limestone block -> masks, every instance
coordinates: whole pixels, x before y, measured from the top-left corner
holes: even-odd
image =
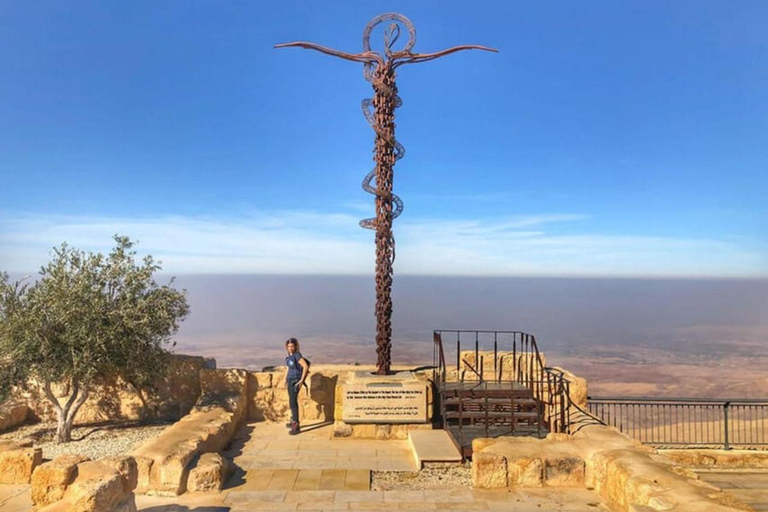
[[[230,472],[230,465],[228,461],[220,455],[216,453],[206,453],[201,456],[196,465],[190,472],[187,487],[189,491],[196,492],[217,492],[221,490]]]
[[[344,438],[351,437],[353,433],[352,425],[347,424],[339,420],[334,422],[333,433],[333,438]]]
[[[133,457],[137,464],[137,485],[134,492],[141,494],[145,494],[151,489],[151,471],[154,461],[151,457],[135,455]]]
[[[546,441],[559,442],[565,442],[570,441],[573,439],[571,435],[564,433],[557,433],[553,432],[546,435]]]
[[[522,457],[508,460],[508,483],[509,487],[541,487],[543,482],[543,464],[541,458],[531,457]]]
[[[126,493],[132,493],[138,484],[138,465],[136,459],[130,456],[107,456],[99,460],[101,462],[118,472],[122,479],[123,489]]]
[[[768,453],[762,451],[746,450],[729,450],[703,449],[685,449],[681,450],[657,450],[661,455],[675,463],[691,467],[743,468],[757,468],[761,469],[768,468]]]
[[[544,482],[546,486],[553,487],[582,487],[584,483],[585,469],[585,462],[579,457],[547,457],[544,462]]]
[[[130,498],[130,494],[124,491],[123,478],[116,470],[99,461],[91,461],[78,464],[77,468],[78,476],[65,492],[64,499],[69,503],[71,512],[101,512],[112,511]]]
[[[476,453],[491,445],[496,444],[497,440],[493,438],[476,438],[472,440],[472,449],[473,453]]]
[[[250,372],[250,382],[249,384],[251,393],[261,390],[271,388],[272,386],[273,372]]]
[[[0,452],[0,484],[26,484],[30,483],[33,471],[42,463],[42,448],[21,448],[7,450]]]
[[[25,422],[29,416],[30,412],[30,408],[24,403],[17,403],[8,403],[0,405],[0,432],[10,429]]]
[[[88,457],[81,455],[62,455],[50,461],[40,465],[33,471],[31,479],[31,494],[32,502],[38,506],[45,505],[56,502],[62,498],[67,488],[75,479],[77,475],[77,464],[88,461]]]
[[[507,487],[508,483],[508,471],[507,460],[505,457],[490,453],[480,452],[473,455],[471,471],[472,480],[474,488],[479,489],[490,489]]]
[[[240,369],[219,369],[213,370],[201,369],[199,373],[200,377],[201,394],[195,406],[196,409],[205,409],[212,406],[224,407],[227,411],[235,413],[237,423],[247,407],[248,385],[248,372]]]

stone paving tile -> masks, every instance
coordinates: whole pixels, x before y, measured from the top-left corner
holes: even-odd
[[[399,502],[425,502],[425,495],[423,490],[414,490],[412,491],[384,491],[384,501],[396,503]]]
[[[399,502],[395,504],[390,502],[379,503],[375,502],[349,502],[349,510],[354,511],[385,511],[390,512],[394,510],[399,511],[403,510],[410,511],[424,511],[439,510],[434,503],[420,502]]]
[[[280,470],[275,470],[270,481],[267,489],[276,491],[285,490],[291,490],[293,487],[298,475],[299,471],[298,469],[282,469]]]
[[[307,503],[330,504],[335,502],[335,491],[325,490],[319,490],[315,491],[290,491],[286,493],[285,503]]]
[[[273,469],[254,469],[246,472],[243,483],[233,488],[233,490],[242,491],[263,491],[267,490],[275,470]]]
[[[223,503],[265,502],[284,503],[287,491],[230,491],[226,496]]]
[[[364,469],[366,470],[347,470],[346,474],[344,490],[351,491],[366,491],[370,490],[371,474],[370,470]]]
[[[29,512],[32,508],[32,504],[30,496],[31,489],[29,485],[0,484],[0,509],[3,512]]]
[[[320,489],[325,490],[344,490],[346,477],[346,470],[332,469],[323,469],[322,472],[320,484]]]
[[[322,469],[310,469],[304,468],[299,470],[298,477],[292,489],[296,491],[302,491],[319,490],[321,476],[322,474]]]
[[[336,491],[335,498],[337,503],[362,502],[371,502],[384,503],[384,491],[351,491],[347,490],[345,491]]]

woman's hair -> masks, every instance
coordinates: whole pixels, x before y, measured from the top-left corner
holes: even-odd
[[[299,347],[299,343],[297,339],[293,337],[290,337],[285,343],[286,348],[289,344],[295,344],[298,351]]]

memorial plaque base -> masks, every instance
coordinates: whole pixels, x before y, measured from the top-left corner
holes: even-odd
[[[337,387],[337,411],[334,437],[348,437],[386,439],[403,439],[407,437],[407,431],[414,429],[431,429],[432,405],[432,393],[431,384],[424,375],[418,375],[410,371],[402,371],[386,376],[375,375],[368,371],[351,372]]]

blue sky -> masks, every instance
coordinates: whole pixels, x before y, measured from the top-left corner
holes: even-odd
[[[373,200],[359,186],[372,164],[373,133],[361,115],[360,100],[372,94],[360,65],[300,49],[273,50],[273,44],[305,39],[353,53],[361,50],[361,33],[370,17],[393,10],[412,18],[418,35],[415,51],[427,53],[462,43],[496,46],[501,53],[465,52],[399,70],[398,84],[404,105],[396,111],[397,136],[408,152],[395,168],[395,190],[405,201],[405,211],[395,224],[398,274],[767,277],[768,271],[768,3],[761,1],[452,2],[97,1],[88,2],[3,2],[0,11],[0,175],[0,269],[16,272],[34,271],[61,241],[90,250],[108,250],[113,232],[128,235],[175,273],[373,273],[373,235],[356,224],[373,213]]]

